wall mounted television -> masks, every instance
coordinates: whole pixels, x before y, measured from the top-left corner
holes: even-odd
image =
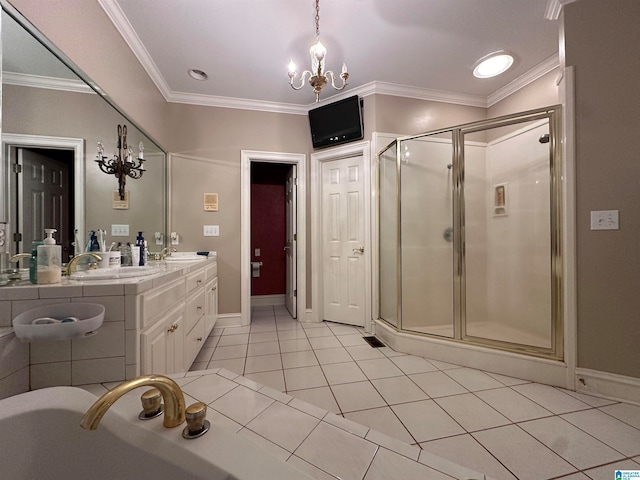
[[[362,139],[364,135],[362,116],[362,100],[356,95],[325,105],[309,110],[308,114],[313,148],[322,148],[341,144]]]

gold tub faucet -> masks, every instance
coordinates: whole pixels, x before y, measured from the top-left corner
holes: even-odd
[[[160,375],[145,375],[125,382],[119,385],[110,391],[102,395],[88,410],[83,417],[80,423],[81,427],[90,430],[96,430],[102,417],[113,404],[122,396],[130,391],[139,387],[150,386],[157,388],[160,392],[163,398],[165,406],[164,421],[163,420],[164,427],[169,428],[177,427],[185,421],[185,402],[183,393],[177,383],[168,377]]]

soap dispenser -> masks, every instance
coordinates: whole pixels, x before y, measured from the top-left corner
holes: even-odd
[[[46,237],[41,245],[37,246],[37,282],[39,285],[44,284],[57,284],[61,283],[62,247],[56,244],[53,234],[58,230],[54,229],[45,229]]]
[[[136,246],[139,250],[139,260],[138,265],[140,266],[144,266],[145,264],[146,259],[145,250],[145,243],[146,243],[144,238],[142,235],[143,231],[139,231],[136,240]]]

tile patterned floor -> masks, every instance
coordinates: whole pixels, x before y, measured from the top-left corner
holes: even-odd
[[[543,479],[560,478],[606,480],[614,479],[614,469],[640,470],[640,407],[602,399],[540,384],[396,352],[387,347],[373,348],[363,340],[363,330],[354,327],[330,323],[302,324],[291,318],[283,306],[254,307],[250,327],[215,328],[190,370],[203,370],[221,367],[421,449],[424,455],[435,454],[496,479]]]

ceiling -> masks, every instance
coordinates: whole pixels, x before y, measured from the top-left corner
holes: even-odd
[[[552,0],[320,0],[320,38],[327,48],[326,67],[339,73],[343,62],[348,65],[350,75],[347,88],[340,94],[327,85],[321,93],[321,101],[356,94],[384,93],[473,105],[486,106],[558,65],[558,22],[544,18]],[[98,0],[162,93],[168,101],[296,113],[306,112],[315,99],[311,86],[306,85],[298,92],[288,86],[287,65],[292,58],[300,70],[310,68],[308,49],[315,40],[315,0]],[[513,67],[503,75],[490,79],[476,79],[471,72],[478,58],[499,50],[509,51],[515,58]],[[193,67],[209,73],[206,81],[193,80],[186,72]]]

